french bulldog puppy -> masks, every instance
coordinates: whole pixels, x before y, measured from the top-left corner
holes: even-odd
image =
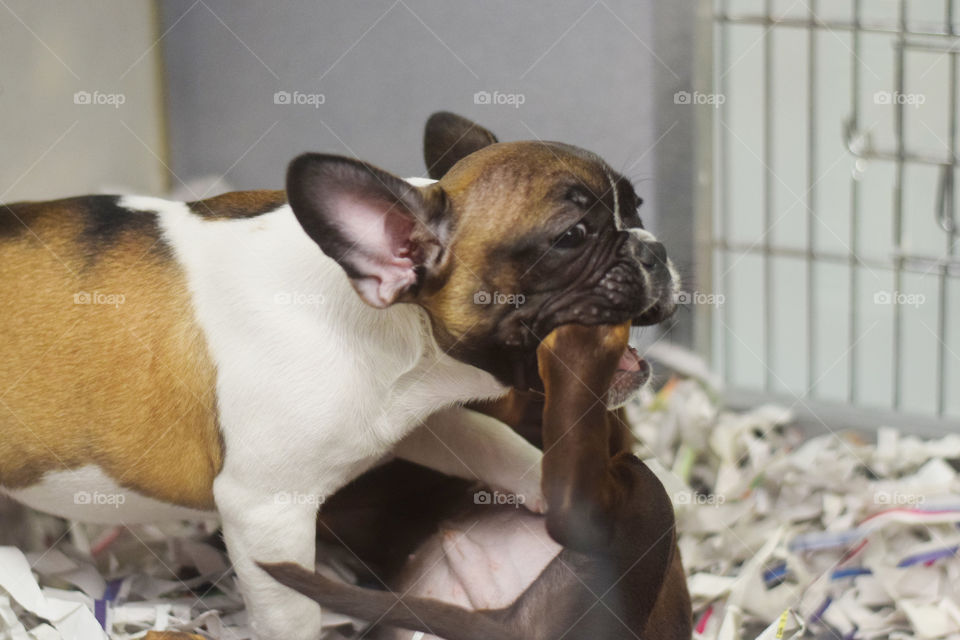
[[[561,143],[521,142],[497,144],[477,126],[447,119],[442,128],[461,157],[438,182],[402,179],[357,159],[308,153],[289,164],[285,191],[238,192],[189,203],[142,197],[92,196],[0,206],[0,305],[0,361],[0,488],[32,507],[79,520],[128,523],[218,515],[256,634],[263,638],[316,638],[320,629],[320,607],[270,578],[255,561],[314,564],[316,515],[325,498],[390,453],[456,475],[477,478],[540,504],[539,452],[500,422],[459,407],[465,401],[501,396],[510,386],[524,388],[536,382],[536,348],[543,336],[562,323],[655,322],[673,309],[674,278],[662,246],[640,226],[632,185],[593,154]],[[625,370],[636,369],[638,358],[625,346],[621,357]]]

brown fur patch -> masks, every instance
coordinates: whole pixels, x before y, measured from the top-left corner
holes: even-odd
[[[184,275],[164,251],[156,251],[160,235],[144,231],[144,219],[100,247],[95,261],[90,262],[84,217],[77,214],[77,201],[13,204],[12,209],[30,228],[0,237],[0,297],[0,363],[0,484],[13,489],[34,484],[44,473],[95,464],[124,487],[163,501],[201,509],[213,508],[212,483],[222,464],[222,446],[216,418],[215,371],[199,326],[195,322]],[[130,212],[131,216],[153,216],[149,213]]]
[[[188,203],[189,208],[205,219],[225,219],[248,218],[272,211],[287,203],[285,191],[260,190],[230,192],[210,198]]]

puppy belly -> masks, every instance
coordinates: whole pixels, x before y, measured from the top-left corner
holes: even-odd
[[[503,608],[513,603],[537,578],[562,549],[546,532],[545,518],[520,508],[477,505],[468,516],[442,525],[439,532],[424,544],[411,561],[395,590],[417,596],[431,598],[473,610]],[[389,638],[405,639],[418,637],[410,632],[399,631]],[[423,640],[433,640],[434,636],[425,636]]]
[[[47,472],[40,481],[29,486],[16,489],[0,489],[16,500],[34,509],[77,521],[105,524],[136,524],[185,519],[208,519],[217,516],[215,511],[205,511],[178,506],[148,497],[121,486],[94,464],[73,470]]]

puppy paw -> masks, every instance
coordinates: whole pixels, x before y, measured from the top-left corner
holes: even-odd
[[[546,499],[540,487],[538,474],[536,484],[519,483],[509,487],[492,488],[475,492],[474,497],[474,504],[499,506],[504,505],[518,507],[522,507],[536,514],[544,514],[547,510],[547,504]]]
[[[539,468],[527,472],[516,484],[514,490],[518,498],[519,504],[528,510],[534,513],[541,514],[545,513],[547,509],[546,499],[542,490],[541,483],[541,476]]]
[[[535,514],[545,514],[547,511],[547,504],[545,496],[539,490],[532,496],[527,496],[523,506]]]
[[[533,513],[542,514],[546,513],[547,509],[546,499],[542,490],[541,482],[542,478],[540,467],[536,467],[529,470],[515,481],[512,488],[505,488],[506,490],[514,493],[517,497],[517,502],[524,507]]]

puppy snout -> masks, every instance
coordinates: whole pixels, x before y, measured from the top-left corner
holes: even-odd
[[[633,254],[637,262],[648,273],[646,295],[648,301],[652,301],[642,313],[633,319],[633,325],[638,326],[657,324],[669,318],[674,312],[676,307],[674,299],[674,281],[675,275],[668,258],[666,249],[663,244],[648,234],[647,237],[633,237],[631,242]]]
[[[640,263],[646,268],[650,270],[654,270],[658,268],[667,269],[667,256],[665,246],[660,242],[652,241],[650,242],[640,242],[637,251],[637,257]]]

